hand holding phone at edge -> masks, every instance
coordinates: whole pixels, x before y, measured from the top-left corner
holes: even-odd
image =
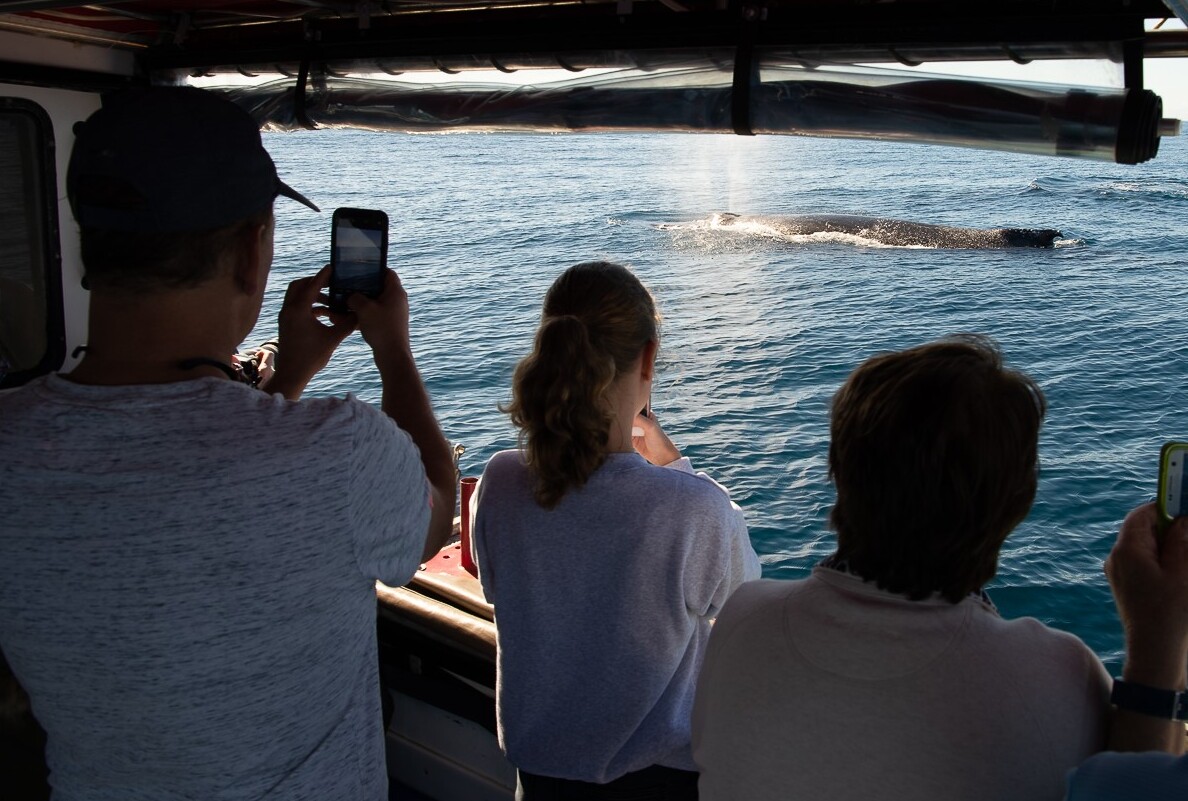
[[[637,452],[653,464],[663,466],[675,461],[681,457],[681,453],[668,437],[653,417],[646,417],[641,414],[637,414],[633,423],[634,429],[642,431],[643,436],[632,436],[632,443]]]
[[[283,394],[291,400],[298,399],[311,378],[326,366],[335,349],[355,329],[355,321],[353,317],[332,312],[324,306],[321,291],[328,285],[330,268],[328,264],[314,276],[293,280],[287,289],[278,320],[279,337],[286,345],[277,356],[276,373],[269,383],[268,392]],[[329,324],[320,321],[324,316]]]
[[[1128,655],[1139,667],[1154,672],[1156,661],[1172,663],[1163,683],[1174,681],[1183,688],[1188,667],[1188,517],[1176,518],[1161,535],[1159,515],[1154,504],[1146,504],[1133,510],[1122,523],[1117,541],[1104,565],[1127,637]],[[1159,677],[1152,676],[1149,684]]]
[[[1164,690],[1184,690],[1188,668],[1188,518],[1178,518],[1160,532],[1161,520],[1155,504],[1149,503],[1134,509],[1122,523],[1116,543],[1104,565],[1125,632],[1126,654],[1123,677],[1126,681]],[[1109,749],[1124,751],[1163,750],[1174,754],[1183,753],[1185,744],[1183,725],[1178,722],[1123,710],[1114,710],[1109,729]]]

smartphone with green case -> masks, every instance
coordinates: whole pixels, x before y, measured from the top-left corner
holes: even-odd
[[[1175,518],[1188,514],[1188,446],[1188,442],[1173,441],[1163,444],[1160,454],[1157,508],[1162,521],[1168,522]]]

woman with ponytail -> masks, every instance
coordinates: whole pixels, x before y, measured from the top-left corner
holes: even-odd
[[[743,516],[720,485],[693,470],[653,418],[639,413],[649,401],[659,337],[659,320],[652,296],[629,270],[614,263],[583,263],[567,269],[548,291],[533,350],[515,369],[512,401],[505,409],[520,432],[520,449],[496,454],[487,465],[472,504],[474,545],[484,592],[495,608],[498,631],[498,719],[500,744],[519,774],[518,800],[550,799],[697,799],[697,778],[690,747],[690,717],[694,687],[712,619],[737,585],[760,575]]]

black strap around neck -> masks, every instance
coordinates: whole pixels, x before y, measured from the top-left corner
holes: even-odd
[[[224,362],[214,359],[203,357],[197,357],[184,360],[178,363],[178,367],[183,370],[189,370],[204,366],[213,367],[222,371],[227,377],[233,381],[240,381],[240,376],[232,366]]]

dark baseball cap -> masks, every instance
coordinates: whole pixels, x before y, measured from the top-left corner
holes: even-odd
[[[81,227],[115,231],[164,232],[198,231],[224,227],[269,208],[276,196],[286,196],[320,212],[318,207],[279,179],[272,159],[263,146],[257,124],[249,113],[221,94],[192,87],[143,87],[123,90],[103,97],[103,106],[75,129],[76,138],[67,173],[67,193],[76,219]]]

